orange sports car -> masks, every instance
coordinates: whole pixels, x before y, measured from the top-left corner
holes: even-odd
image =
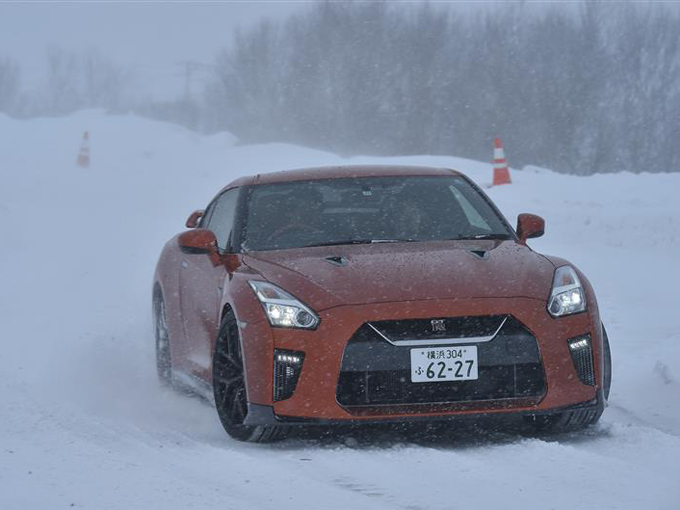
[[[597,422],[605,406],[611,382],[611,356],[594,292],[586,277],[566,260],[537,253],[527,246],[527,240],[544,234],[544,221],[536,215],[520,214],[515,231],[481,189],[458,171],[437,168],[386,166],[351,166],[295,170],[240,178],[223,189],[205,209],[192,213],[185,225],[190,229],[172,238],[162,250],[153,281],[153,305],[158,375],[165,384],[190,388],[214,400],[219,419],[230,436],[244,441],[269,441],[283,437],[294,426],[447,420],[470,415],[523,415],[529,423],[546,430],[574,430]]]

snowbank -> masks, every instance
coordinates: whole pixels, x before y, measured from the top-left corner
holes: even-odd
[[[349,158],[286,144],[238,145],[230,133],[203,137],[179,127],[132,116],[108,116],[100,111],[87,111],[66,117],[17,121],[0,115],[0,339],[0,508],[142,508],[155,507],[176,508],[416,508],[680,508],[680,420],[678,363],[680,359],[680,329],[677,325],[677,253],[680,246],[680,173],[573,177],[535,168],[512,172],[513,184],[487,190],[511,222],[519,212],[535,212],[546,217],[546,236],[531,243],[539,251],[563,256],[584,270],[594,284],[611,340],[615,367],[611,404],[599,426],[586,435],[544,440],[508,436],[442,440],[425,447],[393,440],[354,449],[332,441],[329,445],[295,441],[263,447],[233,443],[221,430],[212,408],[161,390],[155,382],[150,314],[150,279],[162,243],[182,228],[188,213],[204,205],[225,184],[239,175],[326,164],[390,163],[444,166],[460,169],[484,186],[491,181],[491,165],[453,157]],[[92,167],[84,169],[74,165],[84,130],[90,133]],[[513,147],[505,147],[511,163]]]

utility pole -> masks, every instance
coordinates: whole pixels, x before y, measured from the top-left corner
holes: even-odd
[[[196,75],[200,72],[210,74],[214,73],[216,66],[211,64],[208,64],[196,61],[186,60],[175,62],[181,68],[180,75],[184,77],[184,98],[187,100],[191,98],[192,94],[192,83],[196,77],[200,79],[202,78]]]

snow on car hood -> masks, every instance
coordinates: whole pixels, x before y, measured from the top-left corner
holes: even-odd
[[[267,279],[320,310],[337,305],[438,299],[500,297],[525,297],[546,300],[549,293],[554,267],[547,259],[515,241],[448,241],[447,242],[387,243],[359,245],[349,245],[255,252],[251,252],[244,257],[244,262]]]

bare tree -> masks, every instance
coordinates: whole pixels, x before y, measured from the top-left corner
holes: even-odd
[[[7,58],[0,60],[0,112],[10,114],[15,112],[18,107],[19,86],[20,78],[20,69],[17,63]]]
[[[82,75],[83,100],[86,107],[106,107],[110,109],[115,109],[119,108],[126,92],[129,79],[129,74],[111,60],[93,49],[80,56]]]
[[[45,87],[45,110],[50,114],[64,114],[81,108],[100,107],[115,109],[119,107],[125,94],[129,76],[126,72],[112,61],[94,50],[78,53],[70,52],[58,47],[50,47],[47,53],[47,79]]]
[[[45,99],[47,114],[61,114],[73,111],[83,104],[82,97],[79,87],[79,71],[78,60],[75,54],[66,51],[56,46],[49,48],[47,52],[47,77]]]

